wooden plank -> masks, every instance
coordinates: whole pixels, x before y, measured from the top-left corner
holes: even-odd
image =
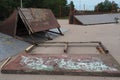
[[[35,45],[32,45],[28,47],[24,50],[27,52],[31,51]]]
[[[64,49],[64,53],[67,53],[68,51],[68,43],[66,42]]]
[[[21,53],[16,59],[12,60],[9,61],[9,64],[4,65],[1,71],[3,73],[8,74],[12,73],[10,74],[41,74],[58,75],[69,75],[90,76],[105,76],[116,77],[120,77],[120,66],[116,60],[109,54],[102,54],[104,55],[96,54],[85,54],[87,55],[81,54],[72,55],[70,54],[65,56],[58,54],[60,55],[52,55],[48,54],[44,55],[40,54],[31,54]],[[77,65],[79,62],[80,66]],[[35,67],[34,65],[35,63]],[[41,63],[41,67],[40,65]],[[73,64],[74,63],[76,64]],[[85,67],[82,67],[83,66]]]

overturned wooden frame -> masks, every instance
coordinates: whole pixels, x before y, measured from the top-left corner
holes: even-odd
[[[64,47],[64,51],[63,49],[64,53],[67,53],[68,52],[68,48],[71,47],[94,47],[98,50],[96,51],[99,51],[99,53],[104,54],[108,54],[109,52],[105,47],[100,41],[92,41],[88,42],[41,42],[36,46],[45,47]]]

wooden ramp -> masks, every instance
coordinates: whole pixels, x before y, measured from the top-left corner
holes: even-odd
[[[58,75],[71,75],[88,76],[101,76],[120,77],[120,66],[113,57],[109,54],[102,55],[98,54],[85,54],[67,55],[53,55],[35,54],[28,54],[24,53],[18,56],[14,59],[10,60],[7,64],[4,65],[1,71],[2,73],[9,74],[35,74]]]
[[[51,32],[51,33],[63,35],[60,29],[60,26],[55,17],[50,9],[46,9],[30,8],[18,8],[18,9],[14,11],[12,15],[1,24],[0,25],[0,32],[14,37],[22,37],[23,39],[23,36],[29,36],[35,43],[34,35],[38,34],[36,35],[39,35],[36,37],[41,37],[41,32],[47,34],[47,32]],[[55,27],[58,31],[57,32],[51,31],[50,30],[50,29],[54,29]],[[46,36],[42,34],[45,38]]]

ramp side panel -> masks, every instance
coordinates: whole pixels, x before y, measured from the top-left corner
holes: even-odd
[[[21,10],[26,19],[30,25],[30,26],[34,32],[44,31],[47,30],[54,28],[59,28],[60,26],[57,21],[51,10],[47,9],[41,9],[31,8],[29,9],[25,8],[21,8]]]
[[[83,25],[83,23],[79,20],[81,19],[78,19],[75,15],[74,18],[73,22],[74,24]]]
[[[4,21],[2,21],[4,22],[0,24],[0,32],[1,32],[8,35],[14,36],[15,35],[15,31],[16,27],[15,29],[17,23],[16,19],[17,21],[17,11],[15,10],[11,15],[9,18]]]

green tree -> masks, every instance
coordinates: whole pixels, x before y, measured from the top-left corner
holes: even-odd
[[[67,9],[66,3],[67,5],[67,1],[65,0],[44,0],[43,3],[45,5],[42,5],[46,8],[48,8],[52,10],[55,15],[55,16],[60,17],[64,15],[66,15],[67,12],[65,11],[69,11],[65,9]]]
[[[74,8],[74,4],[72,0],[69,5],[70,5],[70,8],[73,12]]]
[[[72,0],[69,5],[70,6],[69,19],[69,24],[73,24],[73,19],[74,13],[75,9],[74,11],[74,4]]]
[[[65,0],[22,0],[23,2],[23,7],[27,8],[31,8],[29,7],[34,8],[48,8],[52,10],[54,14],[54,15],[58,17],[59,16],[64,16],[68,14],[68,10],[67,5],[66,7],[67,1]],[[19,7],[20,7],[20,0],[0,0],[0,20],[2,20],[8,17],[13,11],[15,9]]]
[[[24,0],[23,6],[26,7],[39,8],[47,8],[52,10],[56,17],[60,17],[66,15],[66,12],[68,14],[67,10],[68,11],[67,5],[66,7],[67,1],[68,0]]]
[[[29,8],[30,7],[35,8],[39,8],[43,7],[44,4],[43,3],[44,0],[23,0],[23,7]]]
[[[105,1],[100,3],[96,5],[95,10],[95,11],[102,12],[110,12],[115,11],[113,12],[117,11],[118,7],[118,4],[113,1],[114,2],[108,1],[110,0],[105,0]]]
[[[15,0],[0,0],[0,19],[2,20],[8,17],[10,13],[11,14],[13,11],[13,10],[19,6],[18,2]]]

